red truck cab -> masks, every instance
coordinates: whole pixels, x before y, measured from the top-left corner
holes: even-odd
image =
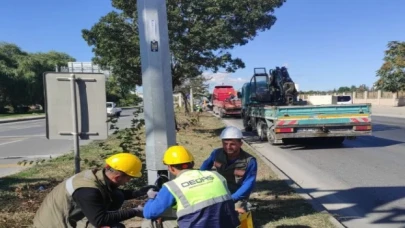
[[[223,85],[219,86],[215,86],[212,97],[213,111],[213,112],[221,117],[227,116],[227,115],[240,117],[241,113],[241,101],[238,97],[237,91],[232,87],[234,86],[226,85]]]

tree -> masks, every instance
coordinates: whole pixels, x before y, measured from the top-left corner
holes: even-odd
[[[367,85],[363,84],[362,84],[357,88],[356,92],[362,92],[369,91],[369,87]]]
[[[196,98],[201,97],[207,94],[208,94],[208,92],[209,84],[207,83],[211,78],[204,77],[203,75],[200,75],[192,79],[189,79],[186,81],[181,85],[176,86],[174,90],[175,93],[180,93],[182,97],[185,102],[185,113],[189,113],[190,109],[189,108],[189,102],[187,102],[187,94],[189,94],[192,87],[193,91],[193,98]]]
[[[398,92],[405,89],[405,42],[392,41],[387,44],[388,49],[385,52],[384,62],[380,69],[377,72],[377,77],[379,77],[376,84],[377,88],[383,90],[393,92]]]
[[[28,89],[28,82],[27,78],[30,76],[22,75],[22,70],[18,68],[20,68],[20,63],[24,61],[24,59],[28,57],[28,53],[21,50],[21,48],[14,44],[2,42],[0,45],[0,84],[1,110],[6,105],[11,105],[15,110],[18,105],[22,105],[26,104],[28,98],[29,98],[26,92]]]
[[[129,86],[120,84],[117,80],[117,79],[114,75],[110,75],[112,76],[109,76],[106,82],[107,101],[115,102],[120,106],[132,106],[136,104],[141,101],[141,98],[139,97],[136,94],[130,93],[136,89]]]
[[[353,92],[357,91],[357,87],[354,85],[353,84],[350,88],[350,91]]]
[[[351,88],[344,86],[346,87],[339,87],[337,91],[339,93],[350,92],[351,90]]]
[[[7,105],[14,107],[14,111],[20,107],[35,104],[39,104],[44,105],[43,73],[47,71],[53,71],[56,65],[66,66],[68,61],[74,61],[74,59],[67,54],[53,51],[46,53],[30,53],[24,52],[21,48],[14,44],[8,43],[0,43],[0,109]]]
[[[205,70],[211,70],[216,73],[220,68],[224,68],[227,72],[233,72],[239,68],[246,67],[240,58],[234,58],[226,50],[231,49],[238,45],[244,45],[257,36],[258,32],[270,29],[277,19],[273,14],[275,8],[281,7],[286,0],[259,0],[255,1],[237,0],[169,0],[167,4],[168,23],[171,55],[171,71],[173,78],[173,88],[180,85],[187,79],[198,77]],[[93,46],[94,57],[92,61],[103,67],[111,67],[119,82],[135,86],[142,84],[138,27],[137,22],[137,10],[135,1],[117,0],[112,0],[112,4],[119,12],[114,11],[101,18],[90,30],[84,29],[82,33],[89,46]]]
[[[51,51],[47,53],[33,53],[28,56],[21,62],[19,67],[22,75],[29,76],[28,81],[29,84],[28,89],[30,99],[26,100],[33,104],[39,104],[44,105],[44,92],[43,73],[49,71],[54,71],[56,66],[67,66],[68,62],[74,61],[76,60],[67,54],[54,51]]]

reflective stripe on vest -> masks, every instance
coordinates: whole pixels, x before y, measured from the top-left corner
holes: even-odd
[[[177,202],[177,217],[181,217],[185,215],[190,214],[209,206],[232,199],[229,191],[226,186],[226,180],[216,172],[195,170],[191,170],[183,173],[178,177],[171,181],[165,183],[169,190],[174,196]]]
[[[67,178],[66,185],[66,189],[70,197],[71,195],[72,197],[72,193],[73,194],[75,190],[73,186],[73,179],[75,176],[75,175],[73,176],[68,179]]]
[[[84,179],[90,179],[90,180],[94,178],[94,174],[91,170],[87,170],[82,173],[76,174],[71,177],[68,179],[67,179],[65,184],[67,192],[68,192],[69,196],[72,196],[75,190],[73,183],[73,179],[79,175],[79,174],[83,176],[81,177]]]

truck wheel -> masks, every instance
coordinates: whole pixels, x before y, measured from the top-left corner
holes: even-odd
[[[252,131],[252,127],[248,124],[248,120],[246,118],[248,117],[244,116],[243,119],[243,125],[245,129],[245,131],[250,132]]]
[[[117,112],[116,115],[117,118],[120,117],[121,112]]]
[[[266,141],[267,139],[267,124],[262,121],[259,121],[257,124],[257,128],[256,126],[258,136],[259,136],[260,141]]]
[[[275,138],[274,127],[273,126],[271,127],[267,130],[267,139],[270,144],[273,145],[275,144]]]

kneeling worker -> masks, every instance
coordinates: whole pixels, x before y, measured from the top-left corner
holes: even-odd
[[[193,170],[194,163],[194,159],[191,153],[182,146],[172,146],[164,153],[163,163],[168,166],[168,171],[177,177],[170,181],[165,183],[159,192],[155,192],[152,190],[147,191],[149,199],[145,205],[143,214],[145,218],[154,220],[160,217],[167,208],[177,206],[177,222],[179,228],[186,228],[190,227],[197,228],[234,228],[240,225],[237,212],[236,212],[232,198],[227,186],[225,178],[214,171],[207,171]]]
[[[203,163],[200,168],[200,170],[210,170],[213,166],[217,172],[226,178],[228,187],[232,195],[235,205],[236,210],[240,213],[244,213],[250,210],[250,203],[247,202],[254,188],[257,174],[257,159],[242,149],[242,132],[237,128],[232,126],[228,126],[221,132],[222,147],[215,149],[208,158]]]
[[[106,226],[115,227],[125,227],[119,222],[137,216],[142,217],[142,208],[132,208],[124,210],[119,210],[125,200],[139,197],[145,195],[152,186],[142,187],[139,191],[123,190],[117,188],[125,184],[135,177],[142,177],[141,173],[142,163],[138,157],[129,153],[118,153],[106,159],[106,167],[101,170],[85,170],[73,176],[56,186],[46,197],[37,212],[34,218],[34,227],[40,228],[73,227],[101,227]]]

